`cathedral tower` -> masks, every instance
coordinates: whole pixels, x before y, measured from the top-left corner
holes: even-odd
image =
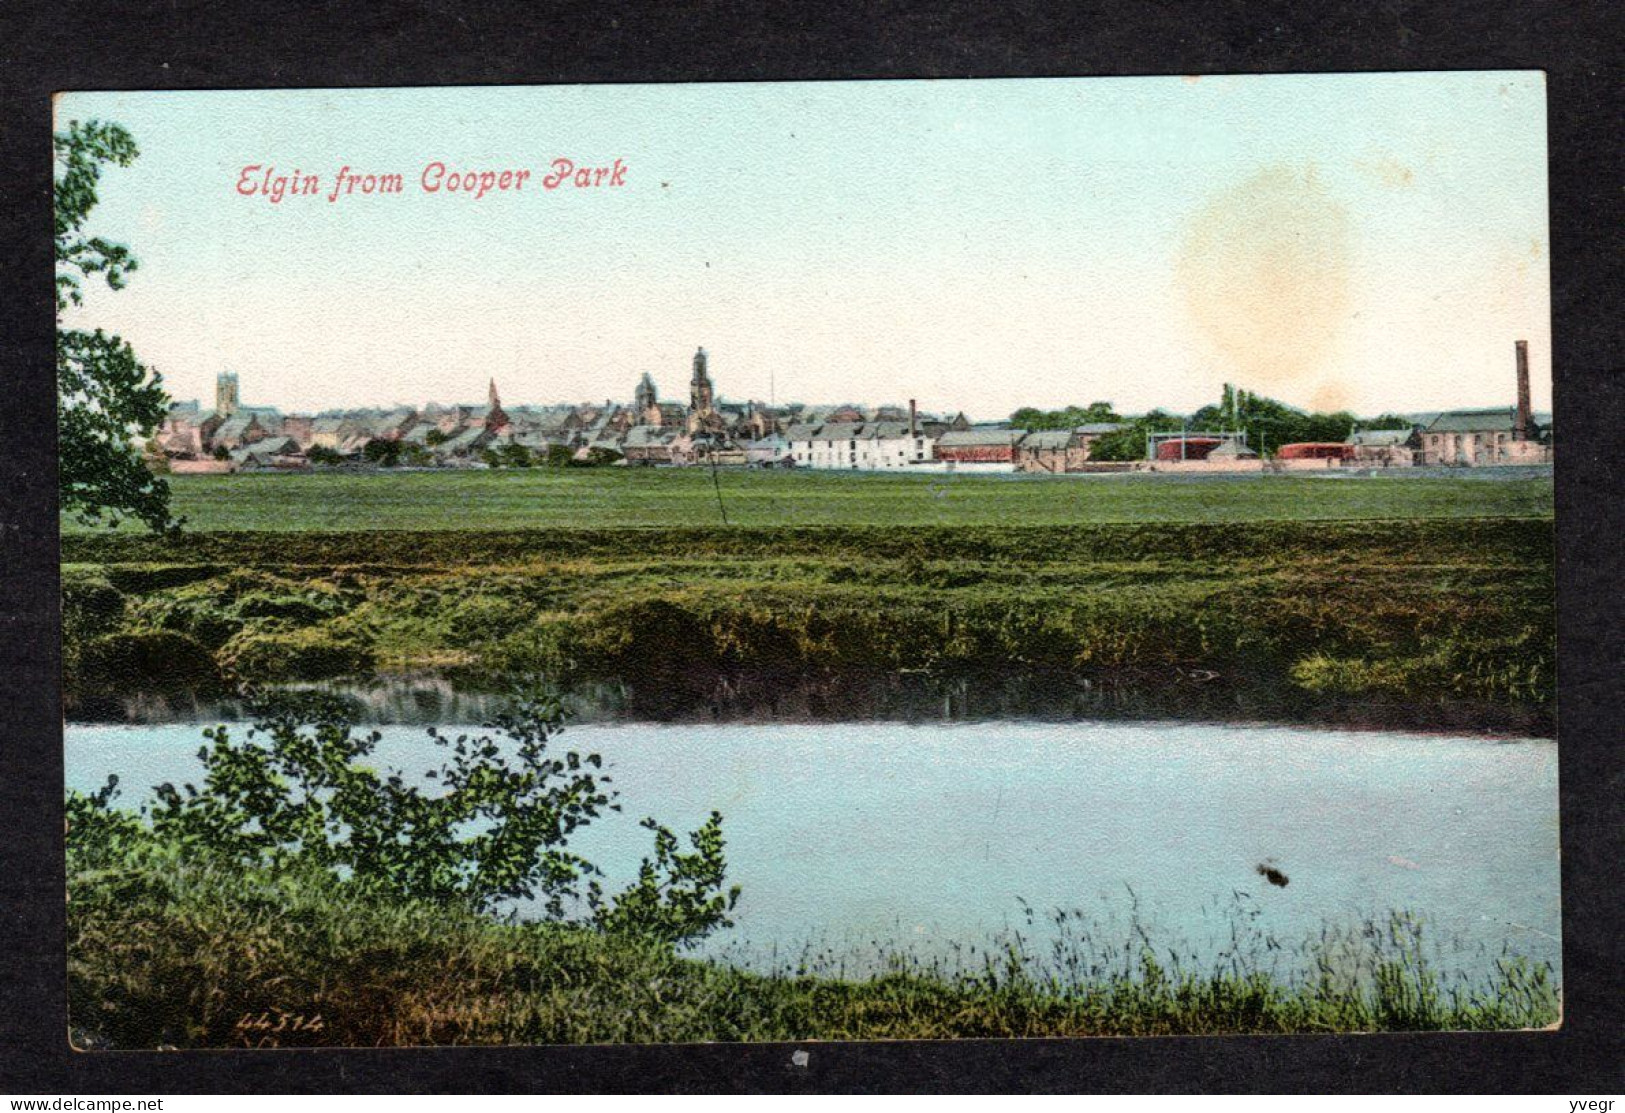
[[[235,414],[240,405],[239,396],[238,377],[235,372],[222,372],[217,375],[215,412],[222,416],[229,417]]]
[[[714,409],[714,390],[712,382],[707,372],[707,354],[704,348],[700,346],[693,360],[693,374],[691,384],[691,395],[690,410],[692,414],[707,415]]]

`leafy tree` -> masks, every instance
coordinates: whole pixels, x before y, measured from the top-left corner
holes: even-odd
[[[523,445],[509,441],[488,447],[482,451],[481,458],[489,467],[498,468],[509,467],[528,468],[534,465],[535,458],[530,449]]]
[[[574,461],[574,453],[568,446],[560,444],[549,444],[541,461],[543,465],[550,467],[563,467],[570,466]]]
[[[139,153],[129,132],[116,124],[72,122],[52,138],[57,170],[54,189],[54,229],[56,272],[59,490],[62,509],[81,523],[115,525],[130,517],[159,532],[178,529],[181,523],[170,515],[168,482],[145,465],[137,445],[152,435],[165,417],[169,400],[158,374],[139,362],[130,345],[117,336],[63,327],[63,313],[82,302],[83,280],[99,276],[114,290],[122,289],[138,263],[127,246],[85,233],[85,222],[98,202],[97,188],[104,165],[129,166]]]
[[[1181,418],[1158,409],[1137,417],[1126,419],[1120,429],[1102,436],[1093,442],[1090,449],[1090,460],[1117,462],[1137,461],[1145,458],[1147,434],[1155,432],[1167,432],[1179,430],[1183,423]]]
[[[1090,404],[1086,407],[1070,406],[1060,410],[1042,411],[1032,407],[1024,407],[1011,414],[1011,422],[1015,427],[1034,431],[1047,430],[1068,430],[1082,425],[1115,422],[1121,421],[1110,403],[1097,401]]]
[[[425,436],[425,442],[428,446],[433,447],[440,445],[451,439],[451,435],[438,428],[430,430]]]
[[[400,461],[401,449],[400,442],[383,438],[377,438],[367,442],[363,449],[362,454],[367,461],[382,467],[395,467]]]
[[[280,872],[313,869],[390,898],[463,902],[483,911],[515,899],[538,900],[550,921],[584,923],[680,946],[727,926],[739,889],[726,887],[721,818],[716,812],[688,838],[693,851],[683,852],[676,834],[650,818],[642,824],[655,835],[655,852],[626,891],[605,898],[598,867],[568,847],[575,833],[621,806],[600,754],[553,750],[551,743],[564,727],[565,713],[556,693],[534,684],[515,693],[513,702],[478,734],[449,737],[430,727],[429,736],[447,757],[424,775],[429,787],[409,784],[398,770],[377,768],[367,761],[381,738],[378,732],[359,733],[343,701],[325,693],[284,693],[258,706],[255,725],[239,740],[223,725],[205,731],[202,786],[161,784],[150,817],[150,834],[183,855],[228,868]],[[116,779],[97,795],[69,794],[70,840],[135,840],[146,827],[109,807]]]
[[[343,455],[335,449],[324,445],[312,445],[306,452],[307,457],[312,464],[328,466],[337,465],[343,461]]]
[[[585,459],[576,459],[572,456],[568,466],[596,467],[610,465],[622,459],[624,454],[614,450],[598,446],[594,446],[588,450]]]

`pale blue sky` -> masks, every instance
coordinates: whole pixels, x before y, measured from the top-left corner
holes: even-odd
[[[494,374],[510,402],[624,398],[647,370],[667,397],[685,393],[689,355],[703,343],[724,396],[901,402],[995,418],[1016,407],[1109,399],[1125,410],[1198,407],[1230,380],[1299,404],[1346,404],[1364,412],[1511,403],[1513,340],[1530,339],[1537,406],[1550,405],[1544,80],[1539,73],[1436,74],[64,94],[57,118],[117,120],[135,135],[142,157],[105,175],[94,231],[132,244],[142,264],[125,292],[94,292],[75,319],[121,331],[181,397],[209,397],[217,370],[239,371],[245,400],[293,409],[479,398]],[[471,169],[531,168],[524,191],[481,198],[421,192],[418,176],[431,160]],[[235,192],[240,169],[254,163],[319,175],[323,194],[271,203]],[[627,164],[624,188],[540,190],[549,161]],[[404,175],[404,195],[325,199],[342,166]]]

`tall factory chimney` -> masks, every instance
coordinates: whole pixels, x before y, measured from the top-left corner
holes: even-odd
[[[1532,420],[1528,363],[1528,345],[1526,340],[1516,340],[1517,392],[1517,406],[1514,435],[1516,441],[1527,441],[1531,439],[1532,431]]]
[[[909,401],[909,436],[913,438],[918,436],[917,411],[916,400],[911,398]]]

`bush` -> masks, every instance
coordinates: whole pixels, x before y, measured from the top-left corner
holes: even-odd
[[[164,629],[186,634],[212,650],[218,650],[242,630],[244,623],[214,598],[200,599],[199,598],[168,600],[147,610],[143,617],[145,621]]]
[[[564,713],[556,694],[533,687],[487,725],[488,734],[450,738],[431,727],[428,732],[447,760],[425,773],[435,792],[407,782],[398,770],[381,771],[365,763],[381,736],[356,733],[353,716],[342,702],[320,693],[284,694],[261,705],[255,726],[238,742],[224,725],[205,731],[203,787],[158,785],[152,832],[195,858],[235,870],[316,871],[391,899],[449,902],[483,910],[513,899],[538,900],[551,921],[585,923],[678,946],[726,926],[738,889],[726,890],[720,814],[689,835],[693,853],[679,852],[677,836],[650,818],[643,823],[655,836],[655,857],[644,862],[634,886],[606,901],[595,865],[568,848],[574,834],[619,805],[600,755],[549,751],[549,741],[563,729]],[[107,794],[97,798],[69,797],[74,814],[107,810]]]
[[[226,644],[223,650],[224,661],[237,676],[257,681],[319,680],[366,673],[375,667],[376,659],[373,649],[319,627],[285,632],[243,632]]]
[[[207,648],[187,635],[170,631],[108,634],[86,641],[79,652],[76,686],[85,693],[98,693],[207,691],[220,687],[220,671]]]
[[[343,608],[338,597],[306,593],[295,595],[284,595],[265,592],[252,592],[241,596],[236,605],[237,614],[246,618],[282,618],[301,623],[313,623],[322,621],[338,613]]]
[[[66,567],[62,570],[61,595],[63,634],[65,641],[71,644],[80,640],[112,633],[121,625],[125,612],[125,597],[110,583],[103,569]]]

